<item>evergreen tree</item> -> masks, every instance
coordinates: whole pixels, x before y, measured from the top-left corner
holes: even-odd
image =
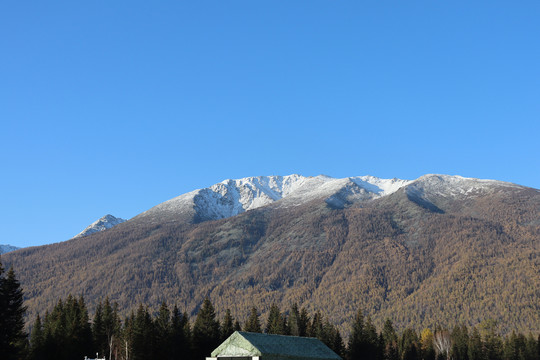
[[[82,358],[91,354],[93,349],[91,327],[89,321],[88,313],[83,298],[77,299],[71,295],[68,295],[61,309],[60,321],[62,322],[61,327],[64,331],[57,333],[58,338],[61,338],[63,343],[63,349],[61,349],[65,359],[74,358]]]
[[[167,305],[164,301],[162,303],[156,317],[154,321],[154,343],[155,347],[153,353],[155,354],[155,358],[160,359],[171,359],[172,341],[171,335],[172,335],[171,315]]]
[[[44,349],[46,355],[46,359],[65,360],[76,358],[82,358],[91,354],[93,350],[92,344],[93,340],[88,314],[84,301],[82,297],[78,299],[70,295],[64,301],[60,299],[51,312],[47,312],[43,321]]]
[[[497,323],[495,320],[489,319],[484,321],[480,324],[483,335],[484,349],[484,353],[488,360],[502,360],[503,350],[503,345],[502,340],[496,331]]]
[[[400,356],[402,360],[419,360],[418,347],[418,338],[414,330],[407,328],[403,332],[400,339],[399,346]]]
[[[383,329],[381,334],[383,350],[383,356],[384,360],[399,360],[398,346],[397,345],[398,339],[391,320],[387,319],[384,324]]]
[[[288,319],[288,328],[290,335],[295,336],[301,336],[300,333],[300,315],[297,304],[295,302],[291,307]]]
[[[42,325],[40,316],[38,314],[32,328],[32,333],[31,331],[30,339],[29,360],[46,360],[45,345],[45,338]]]
[[[540,360],[540,333],[538,336],[538,340],[536,340],[534,336],[530,333],[526,338],[525,341],[525,360]]]
[[[104,340],[106,341],[104,354],[110,360],[117,357],[112,355],[119,353],[124,348],[123,343],[121,339],[121,320],[118,314],[118,306],[115,302],[112,306],[108,297],[106,297],[105,302],[103,306],[103,328],[102,330],[105,336]]]
[[[5,360],[18,359],[22,358],[27,345],[26,336],[24,329],[24,315],[26,308],[23,304],[23,293],[19,283],[15,276],[13,268],[9,269],[5,278],[3,275],[4,270],[0,261],[0,354],[5,354]]]
[[[241,325],[240,324],[238,320],[235,320],[234,327],[234,331],[242,331]]]
[[[331,343],[332,344],[328,346],[338,355],[342,358],[344,358],[346,353],[346,351],[343,339],[340,333],[337,328],[334,327],[334,333],[332,337]]]
[[[124,321],[123,332],[123,355],[124,359],[132,359],[132,355],[133,349],[132,345],[134,340],[134,324],[135,314],[133,309],[130,314],[126,317]]]
[[[223,320],[221,330],[221,341],[223,341],[229,337],[235,331],[234,326],[234,320],[231,314],[231,313],[230,309],[226,309],[226,311]]]
[[[186,326],[189,326],[189,322],[186,314],[181,314],[176,305],[175,306],[172,313],[171,322],[171,359],[177,359],[184,358],[189,359],[191,356],[191,346],[190,342],[189,335],[186,331]]]
[[[85,354],[91,354],[93,349],[93,340],[90,321],[87,308],[84,299],[81,295],[77,301],[77,304],[73,305],[77,307],[78,317],[77,316],[78,324],[77,335],[79,344],[80,352]],[[113,359],[110,356],[109,358],[111,360]]]
[[[366,338],[366,354],[365,358],[367,359],[378,360],[382,359],[383,355],[382,349],[379,345],[379,340],[376,328],[375,327],[370,316],[368,316],[365,325],[364,331]]]
[[[103,354],[107,353],[107,343],[108,345],[107,337],[105,331],[105,327],[103,321],[103,305],[100,300],[98,304],[97,304],[92,324],[92,330],[94,345],[94,349],[93,353]]]
[[[7,314],[7,298],[5,292],[4,285],[5,281],[4,274],[4,270],[3,266],[1,262],[1,256],[0,258],[0,353],[7,354],[9,350],[8,347],[8,341],[9,333],[8,335]]]
[[[300,316],[298,324],[299,334],[299,336],[303,336],[301,337],[307,336],[308,329],[310,322],[310,317],[308,314],[307,310],[303,307],[300,311]]]
[[[267,323],[265,330],[265,333],[270,334],[275,334],[286,335],[286,324],[284,316],[281,313],[276,304],[272,304],[269,313]]]
[[[477,327],[474,327],[471,335],[469,339],[468,348],[468,356],[469,360],[484,360],[483,344],[480,333]]]
[[[195,359],[202,359],[210,355],[211,352],[219,345],[221,337],[219,321],[216,320],[215,315],[215,310],[208,297],[206,297],[197,315],[193,328],[193,346]]]
[[[310,337],[315,337],[321,339],[323,335],[323,323],[322,314],[318,310],[314,315],[311,322],[309,324],[307,330],[307,336]]]
[[[249,332],[261,333],[262,332],[260,323],[259,319],[259,315],[257,310],[256,307],[252,307],[250,311],[250,314],[246,323],[244,326],[244,331]]]
[[[342,358],[345,354],[345,348],[342,337],[336,327],[330,323],[326,318],[323,324],[321,337],[319,339],[324,343],[337,354]]]
[[[469,338],[467,326],[463,325],[461,326],[455,326],[451,334],[452,341],[451,358],[454,360],[468,360],[468,348]]]
[[[132,323],[130,331],[131,333],[131,344],[130,342],[131,353],[129,357],[130,360],[144,360],[155,357],[153,351],[155,347],[153,333],[154,333],[153,322],[149,313],[148,309],[141,304],[138,308]]]
[[[520,353],[520,348],[518,345],[517,336],[515,332],[516,331],[512,331],[511,335],[506,338],[503,345],[503,359],[506,360],[524,360]]]
[[[365,347],[367,338],[365,332],[365,328],[363,310],[359,309],[356,314],[355,318],[349,338],[348,343],[348,360],[358,360],[364,357],[366,351]]]

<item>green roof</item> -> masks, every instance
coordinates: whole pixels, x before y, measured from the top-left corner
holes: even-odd
[[[307,359],[330,360],[337,360],[341,359],[339,356],[318,339],[314,338],[254,333],[238,331],[234,333],[212,352],[211,357],[261,356],[262,360],[269,359]]]

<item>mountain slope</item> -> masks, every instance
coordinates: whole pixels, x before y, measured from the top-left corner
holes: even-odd
[[[450,326],[462,322],[473,325],[488,317],[498,320],[502,330],[540,331],[540,309],[537,301],[540,290],[538,273],[540,246],[540,194],[538,190],[507,183],[427,174],[415,181],[383,180],[371,177],[338,179],[323,177],[287,179],[275,177],[275,184],[289,184],[255,187],[272,177],[227,181],[205,191],[196,191],[176,198],[176,203],[162,204],[107,231],[57,244],[23,250],[2,257],[5,264],[13,264],[26,291],[31,314],[50,308],[59,297],[71,293],[84,295],[91,308],[100,297],[110,296],[125,313],[141,302],[156,306],[164,299],[194,313],[208,294],[220,313],[229,307],[237,319],[244,320],[250,307],[256,305],[264,315],[273,301],[285,309],[294,301],[311,310],[321,310],[345,331],[361,305],[380,327],[385,318],[392,318],[399,327],[412,326],[418,329],[439,324]],[[207,200],[206,213],[225,218],[204,221],[199,208],[192,207],[189,217],[176,216],[172,206],[197,203],[196,195]]]

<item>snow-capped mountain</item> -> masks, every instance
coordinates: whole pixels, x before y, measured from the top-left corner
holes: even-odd
[[[81,233],[77,234],[74,238],[86,236],[97,232],[106,230],[111,228],[121,223],[127,221],[124,219],[115,217],[109,214],[99,219],[84,229]]]
[[[425,197],[441,197],[459,199],[463,199],[469,197],[474,197],[483,195],[497,191],[503,188],[524,188],[522,186],[511,183],[494,180],[490,180],[471,178],[467,178],[459,176],[439,175],[430,174],[422,176],[412,183],[407,189],[407,193],[412,194],[421,195]]]
[[[370,176],[363,176],[338,179],[323,175],[308,177],[294,174],[286,176],[267,176],[251,177],[234,180],[228,179],[207,188],[199,189],[182,195],[160,204],[141,214],[135,218],[155,221],[167,219],[177,219],[181,217],[189,217],[197,221],[212,220],[226,218],[237,215],[243,212],[272,204],[283,206],[291,206],[300,205],[315,199],[326,198],[329,203],[335,205],[342,205],[346,202],[355,199],[373,199],[390,194],[411,182],[407,180],[393,179],[382,179]]]
[[[427,201],[438,196],[457,198],[484,194],[501,187],[522,187],[514,184],[491,180],[484,180],[445,175],[425,175],[415,180],[385,179],[372,176],[362,176],[342,178],[334,178],[323,175],[308,177],[294,174],[286,176],[267,176],[251,177],[234,180],[228,179],[207,188],[200,189],[184,194],[160,204],[139,215],[134,219],[156,222],[185,220],[190,219],[195,222],[227,218],[254,209],[269,205],[283,207],[298,206],[317,199],[324,199],[330,206],[341,207],[353,203],[372,200],[390,195],[404,187],[409,195],[423,198]]]
[[[0,255],[3,254],[20,249],[21,248],[9,245],[0,245]]]
[[[133,299],[166,298],[172,294],[191,313],[196,313],[205,297],[210,296],[221,309],[233,308],[238,304],[250,304],[262,308],[269,300],[289,307],[291,299],[301,299],[300,306],[311,306],[339,316],[334,321],[344,324],[354,318],[356,310],[368,302],[372,317],[380,324],[395,314],[400,314],[403,326],[428,326],[442,319],[449,326],[456,326],[455,314],[464,300],[473,326],[484,317],[486,307],[500,311],[488,314],[498,321],[538,332],[537,299],[538,277],[536,259],[540,229],[540,190],[504,182],[445,175],[425,175],[413,180],[385,179],[369,176],[334,178],[322,175],[313,177],[290,175],[253,177],[226,181],[187,193],[160,204],[130,220],[111,229],[83,239],[16,251],[1,256],[5,267],[13,265],[21,277],[21,285],[32,289],[28,302],[31,313],[45,312],[48,304],[54,303],[59,293],[82,293],[93,307],[109,294],[116,294],[121,311],[130,312]],[[426,317],[417,324],[419,305]],[[523,301],[515,302],[515,292],[522,294]],[[349,304],[345,313],[341,304]]]

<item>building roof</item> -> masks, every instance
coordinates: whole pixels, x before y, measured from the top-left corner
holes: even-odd
[[[337,360],[341,359],[339,356],[318,339],[314,338],[254,333],[238,331],[234,333],[212,352],[212,357],[260,356],[264,359],[308,359],[331,360]]]

